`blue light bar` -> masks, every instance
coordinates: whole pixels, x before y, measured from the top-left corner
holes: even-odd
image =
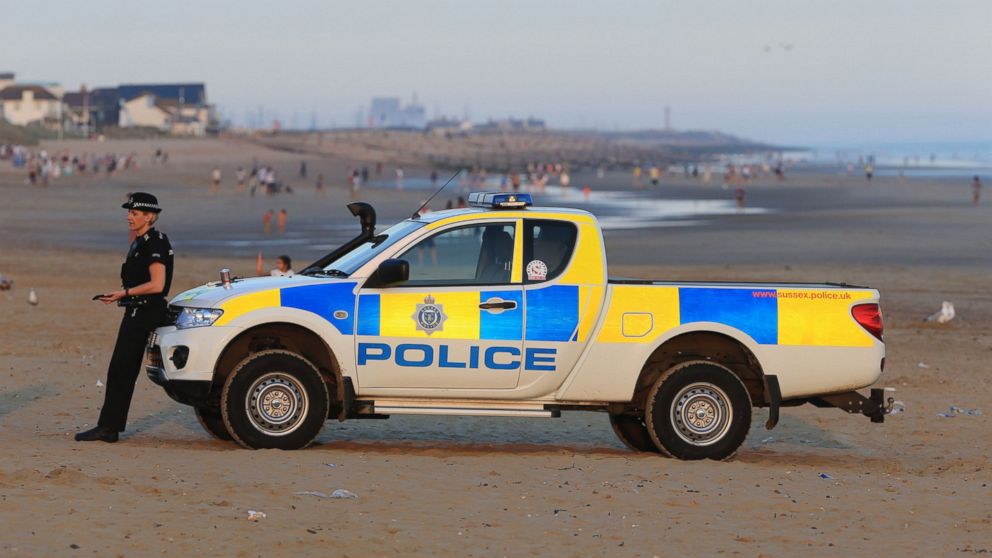
[[[490,209],[504,209],[528,207],[533,205],[533,201],[530,193],[509,193],[487,192],[476,192],[469,195],[468,202],[470,206]]]

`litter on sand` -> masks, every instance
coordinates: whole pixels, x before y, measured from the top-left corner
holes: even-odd
[[[257,521],[261,519],[264,519],[268,516],[264,512],[260,511],[252,510],[248,510],[247,515],[248,520],[253,521]]]
[[[821,473],[818,475],[820,479],[831,480],[834,478],[832,476],[826,473]]]
[[[955,318],[955,310],[953,304],[948,301],[943,301],[942,304],[941,309],[933,314],[927,317],[925,321],[930,322],[936,322],[942,324],[948,323]]]
[[[13,285],[13,280],[0,274],[0,290],[10,290]]]
[[[924,362],[920,361],[917,365],[917,367],[921,369],[925,369],[930,368],[930,366]]]
[[[959,415],[974,416],[982,416],[983,412],[979,409],[967,409],[951,405],[947,411],[937,413],[937,416],[943,418],[953,418]]]
[[[342,499],[357,499],[358,495],[350,491],[343,489],[337,489],[329,495],[320,491],[304,491],[294,492],[294,495],[305,496],[314,496],[319,498]]]
[[[38,305],[39,301],[38,297],[34,289],[32,287],[29,292],[28,299],[29,304],[32,305]]]
[[[102,381],[98,379],[96,382],[96,387],[101,388],[99,387],[104,387],[104,385]]]

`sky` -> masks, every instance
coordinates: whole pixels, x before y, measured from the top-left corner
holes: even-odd
[[[430,116],[538,117],[559,128],[642,129],[663,127],[665,105],[670,107],[673,128],[718,130],[762,141],[799,145],[992,140],[992,1],[834,0],[559,1],[555,0],[308,1],[187,1],[153,2],[90,0],[84,2],[6,3],[0,10],[0,71],[14,71],[21,81],[57,81],[69,89],[144,82],[205,82],[209,99],[235,124],[279,118],[285,126],[309,127],[314,116],[319,127],[352,126],[374,96],[418,97]]]

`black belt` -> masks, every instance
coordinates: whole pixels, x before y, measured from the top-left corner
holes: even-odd
[[[133,296],[127,296],[123,297],[117,301],[117,306],[122,307],[133,308],[140,307],[159,302],[164,304],[165,300],[163,297],[157,296],[142,296],[137,295]]]

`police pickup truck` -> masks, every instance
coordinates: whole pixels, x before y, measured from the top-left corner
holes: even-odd
[[[835,407],[882,422],[893,401],[879,388],[866,397],[854,390],[874,384],[883,370],[885,353],[878,291],[849,285],[673,282],[608,278],[603,236],[593,214],[573,209],[534,207],[528,194],[479,193],[470,195],[470,207],[418,215],[377,233],[374,208],[360,201],[347,206],[361,222],[361,234],[295,276],[222,280],[183,292],[170,302],[171,324],[158,329],[148,342],[147,374],[175,400],[193,406],[203,427],[214,436],[251,448],[301,449],[314,441],[328,418],[343,420],[406,414],[549,417],[571,410],[606,411],[618,437],[632,449],[685,459],[724,459],[733,455],[748,435],[753,407],[769,407],[768,429],[777,424],[780,407],[806,403]]]

